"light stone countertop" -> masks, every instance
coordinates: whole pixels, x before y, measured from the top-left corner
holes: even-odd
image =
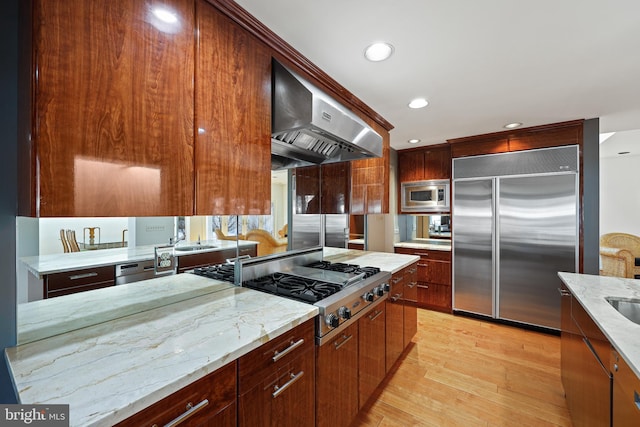
[[[382,271],[386,271],[393,274],[410,265],[419,260],[419,256],[380,252],[375,252],[341,248],[323,247],[323,258],[328,261],[335,262],[340,262],[358,265],[362,267],[369,266],[379,267]]]
[[[161,277],[127,284],[71,294],[60,297],[34,301],[18,305],[17,322],[18,344],[26,343],[122,317],[232,287],[233,284],[215,280],[191,274],[181,274]]]
[[[451,240],[438,239],[417,238],[410,241],[400,242],[395,243],[394,247],[402,248],[419,249],[430,250],[447,251],[451,251]],[[446,242],[449,244],[444,244],[441,242]]]
[[[605,335],[613,346],[622,356],[637,376],[640,377],[640,325],[629,320],[612,307],[605,299],[605,297],[618,297],[630,299],[640,299],[640,280],[560,272],[559,276]]]
[[[307,320],[317,316],[318,310],[315,306],[239,287],[233,287],[147,311],[4,350],[20,403],[31,404],[70,404],[70,426],[111,426],[210,373]]]
[[[154,259],[154,245],[129,248],[121,248],[85,251],[68,253],[27,257],[19,258],[35,276],[41,279],[44,275],[79,269],[113,265],[123,263],[146,261]],[[174,256],[184,256],[196,253],[217,251],[239,247],[244,247],[258,244],[258,242],[248,241],[237,241],[221,240],[200,241],[202,245],[213,245],[217,247],[198,251],[174,251]],[[187,243],[181,242],[177,245],[191,245],[196,243]]]

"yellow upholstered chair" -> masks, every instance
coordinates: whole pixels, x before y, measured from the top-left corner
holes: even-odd
[[[69,246],[71,252],[79,252],[80,250],[79,246],[77,242],[76,237],[75,230],[69,230],[71,229],[67,230],[66,229],[66,234],[67,242]]]
[[[60,232],[60,239],[62,243],[64,253],[66,253],[70,252],[70,248],[67,240],[66,233],[64,229],[61,229]]]
[[[640,237],[625,233],[609,233],[600,237],[600,253],[602,264],[601,275],[633,278],[640,275],[640,266],[638,266],[636,260],[640,261]]]
[[[287,251],[287,241],[281,240],[277,240],[267,231],[260,229],[254,229],[247,232],[245,240],[254,241],[258,242],[257,255],[260,256],[283,252]]]
[[[287,238],[288,234],[288,224],[284,224],[284,225],[278,232],[278,234],[281,239],[283,238]]]

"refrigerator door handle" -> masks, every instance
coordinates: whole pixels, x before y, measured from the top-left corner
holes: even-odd
[[[499,273],[500,269],[500,259],[499,255],[500,247],[499,243],[500,239],[499,212],[499,178],[493,178],[492,183],[492,217],[495,219],[492,223],[492,252],[493,274],[492,293],[493,301],[492,318],[498,318],[500,313],[499,306],[499,289],[500,277]]]

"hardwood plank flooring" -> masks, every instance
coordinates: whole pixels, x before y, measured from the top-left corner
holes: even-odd
[[[571,426],[560,375],[560,341],[559,337],[485,321],[418,309],[418,332],[411,345],[352,425],[356,427],[424,426]]]

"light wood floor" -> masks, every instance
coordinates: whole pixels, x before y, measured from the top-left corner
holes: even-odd
[[[362,410],[354,426],[567,426],[571,426],[560,377],[560,337],[553,336],[489,322],[418,309],[418,332],[401,362],[396,364],[371,404]]]

